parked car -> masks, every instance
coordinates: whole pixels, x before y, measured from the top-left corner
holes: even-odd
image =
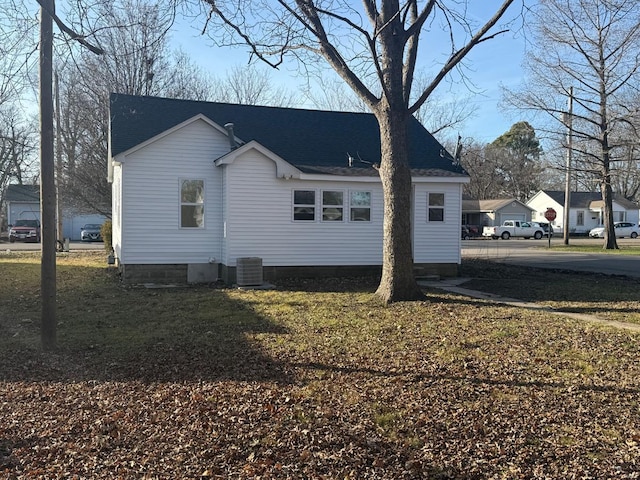
[[[615,236],[618,238],[628,237],[633,238],[637,238],[640,233],[638,227],[635,223],[627,222],[615,222],[614,225]],[[596,238],[604,238],[605,232],[604,226],[594,228],[589,231],[589,237]]]
[[[541,226],[534,222],[524,222],[516,220],[505,220],[501,226],[494,226],[484,227],[482,235],[486,237],[490,237],[494,239],[502,238],[503,240],[507,240],[512,237],[521,237],[527,239],[532,237],[537,240],[542,238],[545,233]]]
[[[10,226],[9,235],[9,240],[12,244],[17,241],[30,242],[34,242],[39,243],[41,240],[41,228],[39,220],[32,220],[20,219]]]
[[[461,228],[461,239],[466,240],[480,235],[479,229],[477,226],[473,225],[462,225]]]
[[[531,221],[532,225],[537,225],[541,227],[543,229],[545,237],[549,237],[550,232],[552,236],[558,233],[558,231],[552,227],[550,223],[544,222],[532,222]]]
[[[98,224],[84,224],[81,229],[81,241],[103,241],[101,234],[101,229],[102,225]]]

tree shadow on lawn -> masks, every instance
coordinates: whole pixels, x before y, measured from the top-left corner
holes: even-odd
[[[0,314],[0,343],[3,353],[0,359],[0,381],[123,381],[134,380],[154,382],[213,381],[219,380],[291,382],[286,366],[263,351],[251,337],[258,334],[279,335],[288,333],[285,328],[260,315],[246,302],[233,299],[222,290],[203,287],[164,289],[123,288],[111,274],[106,276],[102,268],[74,267],[83,269],[82,276],[88,280],[85,285],[67,284],[61,280],[57,298],[58,349],[50,354],[40,350],[40,320],[39,301],[30,302],[30,310]]]

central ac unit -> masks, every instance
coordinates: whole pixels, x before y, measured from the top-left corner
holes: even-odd
[[[263,284],[263,279],[262,258],[256,257],[245,257],[236,259],[236,278],[238,286],[258,286]]]

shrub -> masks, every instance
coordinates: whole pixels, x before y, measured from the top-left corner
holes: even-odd
[[[101,234],[103,239],[106,252],[110,254],[113,250],[112,243],[112,220],[108,220],[103,223],[101,230]]]

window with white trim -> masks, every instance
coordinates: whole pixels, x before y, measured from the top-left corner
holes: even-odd
[[[293,221],[315,221],[315,198],[316,192],[313,190],[293,190]]]
[[[367,191],[350,191],[350,215],[349,219],[353,222],[362,221],[371,222],[371,192]]]
[[[204,180],[194,179],[180,179],[180,227],[185,228],[204,228],[204,201],[205,197]]]
[[[343,201],[344,193],[341,191],[322,191],[322,221],[343,221]]]
[[[444,222],[445,197],[445,193],[427,193],[427,222]]]
[[[576,216],[576,225],[579,226],[584,226],[584,211],[577,211]]]

